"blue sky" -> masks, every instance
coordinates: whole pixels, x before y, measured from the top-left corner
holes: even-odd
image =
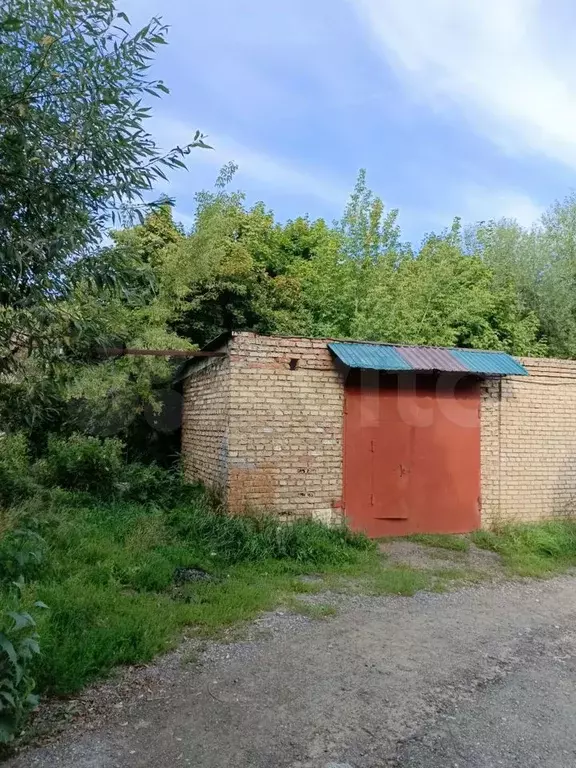
[[[169,45],[160,49],[152,74],[165,80],[172,93],[154,104],[154,117],[149,126],[162,147],[189,142],[197,128],[208,134],[215,151],[196,150],[189,158],[189,171],[171,174],[169,192],[176,200],[177,217],[189,226],[197,190],[212,186],[220,166],[231,159],[239,165],[235,186],[246,190],[249,202],[263,200],[282,220],[306,213],[331,220],[340,216],[359,168],[366,167],[369,184],[390,208],[399,208],[404,238],[418,241],[425,232],[448,226],[456,214],[467,222],[505,216],[529,226],[552,201],[573,191],[576,167],[576,55],[574,51],[576,8],[567,0],[209,0],[118,0],[118,8],[126,11],[135,26],[158,14],[170,25]]]

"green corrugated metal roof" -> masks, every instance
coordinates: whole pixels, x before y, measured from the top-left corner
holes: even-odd
[[[328,346],[344,364],[351,368],[357,368],[381,370],[412,370],[410,363],[402,358],[393,346],[346,342],[328,343]]]
[[[349,368],[356,368],[386,371],[457,372],[465,372],[483,375],[527,375],[526,369],[511,356],[506,353],[467,349],[459,349],[440,347],[408,346],[352,342],[330,342],[327,347]]]
[[[452,354],[459,359],[467,368],[469,371],[482,374],[507,375],[528,375],[526,369],[511,356],[506,353],[500,352],[492,352],[475,350],[455,349]]]

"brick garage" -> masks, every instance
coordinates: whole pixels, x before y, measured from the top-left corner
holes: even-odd
[[[186,476],[220,493],[232,512],[267,509],[287,520],[308,515],[331,523],[346,514],[354,525],[347,500],[353,479],[345,478],[346,403],[350,388],[350,371],[338,362],[327,346],[330,340],[262,336],[239,332],[219,340],[209,347],[224,356],[194,360],[183,374],[184,398],[182,448]],[[477,518],[462,519],[464,529],[506,520],[535,520],[571,512],[576,489],[576,362],[544,359],[521,359],[529,376],[473,377],[478,391],[478,427]],[[410,523],[399,522],[399,533],[408,532]],[[446,478],[454,477],[454,467],[448,466]],[[387,447],[390,460],[394,460],[394,446]],[[375,371],[365,372],[368,381]],[[427,527],[424,519],[417,530]]]
[[[482,485],[482,521],[485,526],[500,521],[518,520],[533,521],[574,513],[576,498],[576,361],[539,358],[519,358],[530,375],[526,377],[507,377],[499,381],[488,381],[483,385],[481,420]]]

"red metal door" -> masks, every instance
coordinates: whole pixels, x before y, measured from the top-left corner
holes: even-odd
[[[480,524],[479,496],[480,492],[480,394],[478,381],[470,378],[439,377],[427,374],[403,376],[363,376],[353,373],[347,386],[344,443],[344,501],[346,514],[353,529],[366,531],[372,537],[403,535],[411,533],[461,533],[477,529]]]

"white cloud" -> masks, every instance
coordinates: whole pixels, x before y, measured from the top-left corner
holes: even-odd
[[[462,109],[475,128],[511,153],[537,153],[576,168],[576,54],[558,24],[554,31],[548,21],[554,17],[554,5],[560,13],[557,0],[544,3],[537,0],[350,0],[367,26],[379,50],[402,78],[406,79],[416,94],[440,109],[457,106]]]
[[[529,228],[539,221],[545,209],[529,196],[514,188],[484,186],[479,184],[465,184],[452,190],[447,204],[445,200],[424,208],[400,209],[400,224],[412,232],[432,231],[438,232],[450,227],[455,216],[459,217],[464,225],[472,224],[482,221],[499,220],[503,218],[515,220],[524,227]]]
[[[336,180],[328,178],[319,171],[298,165],[279,157],[246,146],[226,136],[209,134],[207,141],[213,148],[212,150],[195,150],[190,164],[201,164],[213,166],[215,170],[231,160],[239,166],[239,177],[248,178],[269,189],[288,194],[313,197],[331,205],[342,207],[349,193],[349,189]],[[155,118],[151,123],[150,130],[164,149],[177,145],[185,145],[191,141],[195,132],[194,128],[181,121],[161,118]]]
[[[518,191],[512,190],[496,190],[474,185],[470,185],[462,190],[460,214],[466,222],[505,218],[514,219],[523,226],[529,227],[539,219],[544,209],[528,196]]]

